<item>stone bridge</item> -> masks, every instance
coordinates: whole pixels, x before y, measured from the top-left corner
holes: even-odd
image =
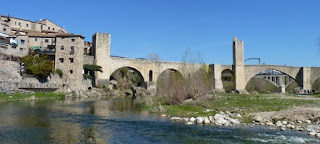
[[[108,85],[109,83],[110,77],[112,73],[121,68],[127,67],[135,70],[144,80],[146,85],[147,85],[147,89],[154,89],[159,76],[166,70],[171,70],[176,71],[182,74],[182,76],[186,76],[186,74],[195,72],[201,68],[202,64],[195,64],[191,63],[187,64],[188,66],[192,65],[192,69],[184,70],[186,63],[172,62],[166,62],[153,60],[139,59],[134,59],[118,57],[114,57],[110,56],[110,34],[96,33],[93,37],[93,47],[94,51],[93,51],[95,58],[95,63],[100,66],[102,66],[102,72],[96,72],[96,85]]]
[[[148,85],[148,89],[156,88],[155,84],[160,74],[164,71],[169,69],[173,70],[178,71],[184,76],[190,73],[192,73],[200,69],[202,65],[200,64],[192,64],[190,63],[186,65],[193,65],[194,69],[191,71],[184,71],[182,68],[185,63],[156,61],[141,59],[132,59],[117,57],[110,57],[110,41],[111,35],[102,33],[95,33],[93,36],[93,51],[95,62],[95,64],[102,66],[103,72],[96,72],[96,84],[101,85],[108,85],[111,74],[118,69],[124,67],[128,67],[133,69],[137,71]],[[245,87],[249,80],[257,74],[258,74],[262,71],[269,70],[276,70],[281,72],[287,75],[292,79],[296,81],[301,88],[305,90],[310,90],[313,83],[316,79],[320,77],[320,67],[294,67],[290,66],[270,65],[244,65],[244,50],[243,41],[237,40],[237,38],[233,38],[233,65],[226,65],[214,64],[208,65],[212,70],[212,74],[214,78],[214,85],[216,90],[224,91],[223,88],[221,77],[222,72],[226,70],[231,71],[234,76],[235,89],[240,93],[246,93]]]

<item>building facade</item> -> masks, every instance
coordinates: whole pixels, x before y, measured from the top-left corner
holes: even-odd
[[[0,15],[1,24],[0,28],[0,32],[8,34],[26,34],[30,32],[37,32],[56,33],[67,33],[67,31],[63,28],[59,26],[51,21],[47,19],[42,20],[38,21],[32,21],[24,19],[12,17],[8,16]]]

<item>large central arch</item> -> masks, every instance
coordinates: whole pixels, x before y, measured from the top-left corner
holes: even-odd
[[[140,71],[135,68],[128,66],[124,66],[122,67],[121,67],[111,72],[110,79],[109,77],[110,82],[112,80],[116,80],[118,82],[119,79],[122,79],[127,77],[127,75],[131,75],[132,77],[133,78],[127,81],[132,81],[132,84],[136,86],[143,87],[145,87],[145,79],[143,75],[142,75]],[[135,76],[138,75],[138,77]]]

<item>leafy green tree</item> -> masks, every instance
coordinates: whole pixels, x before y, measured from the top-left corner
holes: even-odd
[[[84,66],[83,64],[83,69],[86,71],[94,72],[97,71],[103,72],[102,69],[102,67],[98,65],[94,65],[86,64]]]
[[[53,71],[53,67],[54,65],[52,61],[53,60],[48,59],[48,57],[44,55],[35,55],[31,54],[22,58],[21,60],[25,65],[26,74],[27,73],[33,75],[37,77],[40,77],[45,78],[50,75]]]

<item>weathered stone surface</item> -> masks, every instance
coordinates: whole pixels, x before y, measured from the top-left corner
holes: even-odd
[[[196,120],[196,118],[192,117],[188,120],[191,122],[195,122]]]
[[[205,120],[201,117],[197,117],[196,120],[197,124],[202,124],[204,121]]]
[[[256,116],[252,119],[257,122],[262,122],[263,120],[263,118],[259,116]]]
[[[181,121],[183,119],[179,117],[171,117],[170,120],[179,121]]]

